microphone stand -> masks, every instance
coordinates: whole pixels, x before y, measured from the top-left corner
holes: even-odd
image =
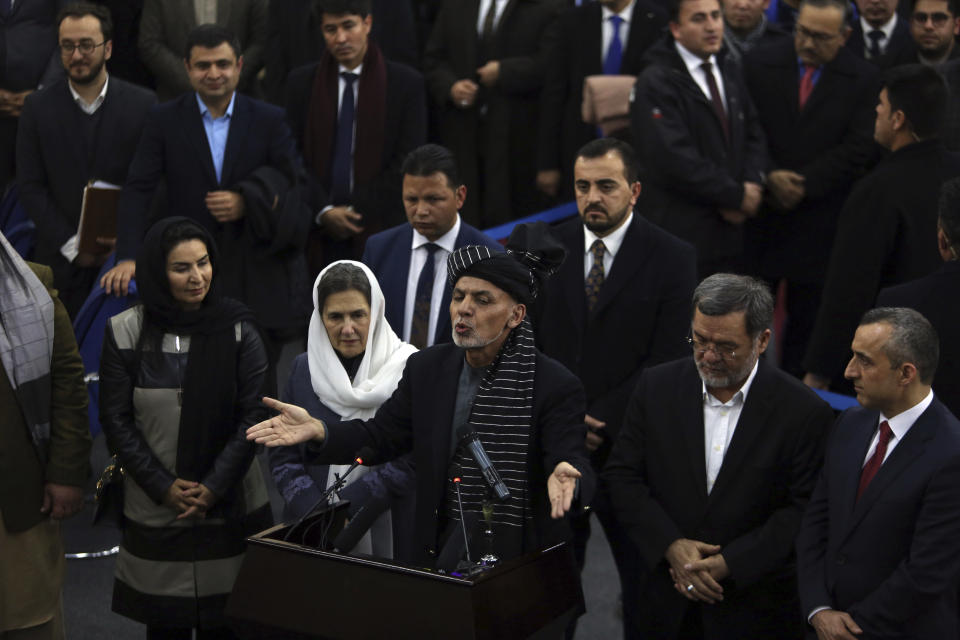
[[[333,494],[336,492],[339,500],[340,496],[340,492],[346,484],[346,479],[354,469],[362,464],[362,458],[359,455],[341,478],[340,473],[335,473],[335,481],[323,494],[319,500],[312,505],[310,509],[305,512],[287,532],[283,537],[283,541],[288,541],[294,530],[302,524],[306,518],[310,515],[322,504],[326,503]],[[309,531],[316,523],[312,523],[304,532],[300,542],[305,541],[306,535]]]

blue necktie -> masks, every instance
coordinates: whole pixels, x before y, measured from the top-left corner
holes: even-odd
[[[432,242],[422,245],[427,252],[427,258],[419,274],[415,296],[413,315],[411,327],[410,342],[419,349],[427,348],[431,301],[434,284],[435,269],[434,264],[434,254],[440,247]]]
[[[609,18],[613,25],[613,36],[607,50],[603,65],[603,75],[615,75],[619,74],[622,61],[622,43],[620,35],[620,27],[624,20],[618,15],[614,15]]]
[[[355,73],[343,72],[339,75],[345,80],[345,87],[339,113],[331,176],[331,187],[330,198],[334,205],[349,203],[351,191],[351,179],[353,160],[353,138],[355,115],[355,103],[353,86],[358,77]]]

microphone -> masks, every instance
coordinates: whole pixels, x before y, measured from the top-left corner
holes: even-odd
[[[376,496],[370,498],[357,512],[347,525],[333,541],[334,548],[342,553],[348,553],[354,548],[380,515],[390,507],[390,500],[385,497]]]
[[[302,524],[304,520],[318,508],[322,504],[326,503],[332,494],[339,491],[346,483],[346,478],[354,469],[363,464],[363,459],[375,455],[375,451],[366,445],[358,453],[349,467],[342,476],[336,473],[336,480],[323,494],[319,500],[315,503],[297,520],[293,526],[289,528],[282,541],[288,541],[294,530]]]
[[[486,452],[476,432],[468,423],[464,423],[458,428],[456,433],[461,446],[466,446],[473,459],[479,467],[487,483],[494,493],[497,499],[502,501],[508,498],[510,493]]]
[[[463,509],[460,488],[461,479],[460,475],[461,469],[456,464],[450,479],[456,490],[460,522],[455,526],[462,531],[464,544],[460,545],[455,531],[451,532],[450,536],[438,557],[436,564],[437,568],[447,571],[458,569],[465,564],[470,565],[469,537],[467,532],[468,528],[473,529],[478,519],[476,514],[465,515]],[[466,563],[460,561],[465,555]]]

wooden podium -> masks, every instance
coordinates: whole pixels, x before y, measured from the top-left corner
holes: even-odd
[[[584,603],[579,576],[571,551],[563,544],[508,561],[472,577],[417,568],[364,556],[357,557],[283,541],[289,525],[279,525],[249,538],[246,555],[225,612],[233,630],[242,638],[290,639],[309,638],[343,639],[438,638],[505,640],[527,638],[561,638],[568,623],[583,611]],[[319,514],[306,521],[299,529],[311,527],[311,519],[329,518],[329,514]],[[316,535],[307,541],[317,546]]]

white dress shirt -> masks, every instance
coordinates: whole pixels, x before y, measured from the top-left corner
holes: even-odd
[[[708,101],[712,100],[704,69],[700,66],[705,62],[710,62],[712,66],[712,74],[716,82],[721,99],[724,105],[725,110],[727,110],[727,103],[725,93],[725,87],[722,76],[718,69],[716,56],[712,55],[705,61],[685,48],[679,42],[675,42],[676,48],[686,66],[688,71],[707,99]]]
[[[622,47],[622,54],[626,54],[629,37],[632,15],[636,0],[632,0],[621,12],[615,12],[602,5],[602,33],[601,64],[605,58],[614,34],[613,24],[610,18],[615,15],[619,15],[622,20],[619,31],[620,39]]]
[[[733,436],[747,396],[758,369],[758,361],[743,385],[728,402],[722,403],[709,392],[704,383],[703,387],[704,436],[707,486],[707,493],[711,492],[721,467],[725,455]]]
[[[508,0],[480,0],[480,4],[478,13],[477,32],[479,36],[483,36],[484,23],[492,1],[496,3],[494,22],[494,29],[495,31],[498,27],[504,11],[508,3]]]
[[[897,13],[895,11],[891,18],[882,26],[878,29],[883,33],[883,37],[879,41],[879,46],[881,55],[885,53],[889,44],[898,19]],[[864,45],[864,56],[869,59],[870,55],[870,48],[872,41],[868,34],[876,29],[871,25],[861,16],[860,23],[863,35]]]
[[[626,232],[632,221],[633,214],[632,210],[623,222],[620,227],[605,237],[600,238],[594,233],[584,226],[585,257],[584,262],[584,279],[586,280],[594,261],[591,248],[595,240],[599,239],[603,241],[605,248],[603,260],[604,274],[605,278],[609,276],[616,255],[623,241]]]
[[[879,424],[886,420],[893,434],[888,443],[883,462],[887,460],[895,448],[902,440],[919,417],[932,403],[934,396],[932,389],[920,402],[909,409],[891,418],[887,417],[881,413],[877,425],[877,429],[871,441],[863,461],[863,466],[873,456],[879,441]]]
[[[452,229],[433,242],[441,248],[434,252],[434,281],[431,297],[430,313],[426,346],[433,346],[440,313],[449,313],[448,309],[441,309],[445,283],[447,278],[446,260],[454,249],[461,225],[461,219],[458,213]],[[429,254],[424,246],[431,241],[414,229],[413,234],[405,300],[402,333],[402,340],[409,342],[411,333],[417,287],[421,271]]]

